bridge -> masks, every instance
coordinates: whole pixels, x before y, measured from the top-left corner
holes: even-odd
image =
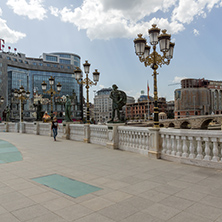
[[[177,119],[172,119],[160,120],[160,126],[163,127],[172,127],[176,129],[208,129],[209,123],[213,121],[214,121],[220,124],[221,126],[222,122],[222,114],[219,114],[215,115],[209,115],[193,116]]]

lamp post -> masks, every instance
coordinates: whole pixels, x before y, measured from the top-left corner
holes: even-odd
[[[99,77],[100,73],[99,73],[96,68],[95,71],[93,73],[93,81],[89,79],[88,75],[89,73],[90,65],[87,60],[86,60],[84,64],[83,63],[84,69],[85,74],[86,72],[86,78],[82,80],[82,76],[83,77],[81,69],[78,67],[77,66],[75,71],[74,69],[75,79],[76,79],[78,84],[82,84],[83,86],[85,85],[87,97],[87,123],[90,124],[90,120],[89,103],[89,90],[90,86],[95,85],[97,85],[98,80],[99,82]]]
[[[23,86],[21,86],[19,90],[15,89],[14,94],[14,96],[15,98],[20,100],[20,122],[23,122],[23,102],[29,99],[30,93],[27,89],[27,91],[25,91]]]
[[[142,34],[138,34],[138,38],[134,39],[135,51],[136,54],[139,58],[140,62],[144,62],[145,67],[149,66],[153,69],[154,83],[154,127],[158,128],[159,127],[158,104],[157,81],[157,71],[158,67],[164,65],[164,64],[169,65],[170,61],[173,57],[173,51],[175,44],[175,43],[170,42],[171,38],[171,35],[167,34],[165,28],[163,31],[162,29],[162,34],[160,34],[160,29],[154,24],[153,24],[151,29],[148,30],[150,41],[150,43],[153,47],[153,51],[150,55],[150,51],[151,47],[147,45],[147,43],[146,39],[142,37]],[[156,46],[159,42],[160,51],[164,54],[162,56],[156,52]]]
[[[42,89],[44,93],[50,94],[51,98],[51,120],[53,117],[53,95],[55,94],[59,94],[61,90],[62,86],[59,82],[57,85],[57,90],[58,92],[55,91],[52,87],[54,84],[54,78],[51,76],[49,79],[50,88],[47,92],[46,90],[47,84],[44,80],[41,85],[42,85]]]

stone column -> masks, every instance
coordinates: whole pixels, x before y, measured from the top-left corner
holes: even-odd
[[[19,127],[20,125],[19,129],[19,133],[25,133],[25,123],[24,122],[20,122]]]
[[[84,141],[85,143],[89,143],[90,141],[90,124],[84,124]]]
[[[34,133],[35,135],[39,135],[39,123],[38,122],[34,122]]]
[[[119,126],[123,126],[126,124],[124,123],[107,123],[108,129],[108,141],[106,145],[108,148],[113,149],[118,149],[119,143],[118,127]]]
[[[8,122],[3,123],[5,124],[5,132],[9,132],[9,129]]]
[[[148,153],[148,156],[152,158],[160,159],[161,157],[160,139],[159,129],[160,128],[149,128],[150,136],[150,141]]]
[[[69,125],[73,122],[67,122],[62,125],[63,129],[63,134],[62,138],[65,139],[70,139],[70,129]]]

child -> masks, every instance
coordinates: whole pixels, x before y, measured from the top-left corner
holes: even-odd
[[[54,116],[51,126],[51,129],[53,132],[54,141],[56,141],[57,132],[58,126],[58,122],[56,116]]]

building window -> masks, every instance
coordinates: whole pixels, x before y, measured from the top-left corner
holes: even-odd
[[[60,57],[67,58],[71,58],[71,55],[67,54],[59,54]]]
[[[46,60],[49,61],[53,61],[57,62],[57,57],[55,56],[46,55]]]
[[[67,64],[71,64],[71,61],[70,60],[60,59],[60,63]]]

